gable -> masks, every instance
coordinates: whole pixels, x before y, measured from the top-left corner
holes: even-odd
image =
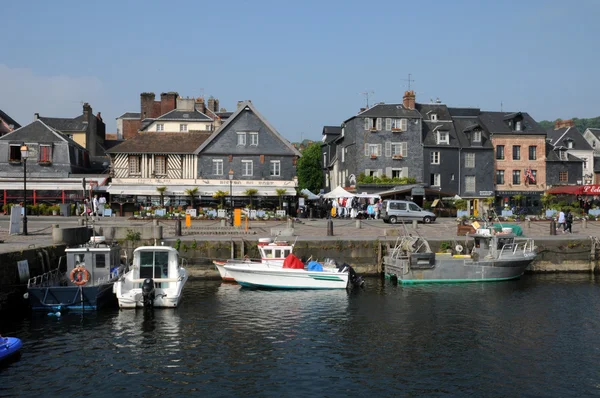
[[[79,147],[79,145],[61,134],[56,132],[39,120],[37,120],[29,124],[1,137],[0,138],[1,141],[18,142],[33,143],[37,142],[52,143],[62,143],[72,141],[73,144]]]

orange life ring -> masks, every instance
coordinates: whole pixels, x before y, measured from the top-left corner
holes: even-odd
[[[82,286],[84,285],[89,281],[90,275],[89,271],[84,267],[82,266],[77,266],[72,270],[70,274],[70,278],[71,282],[78,286]]]

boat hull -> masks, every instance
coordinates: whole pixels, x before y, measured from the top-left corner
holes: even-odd
[[[427,283],[453,283],[476,282],[488,282],[509,280],[519,278],[534,259],[536,255],[532,254],[531,256],[522,257],[519,259],[474,262],[476,261],[464,259],[446,259],[442,260],[436,259],[435,265],[429,269],[407,267],[403,260],[395,260],[395,262],[387,258],[383,260],[386,268],[386,276],[392,275],[397,278],[398,282],[404,284]],[[389,273],[387,271],[395,269],[397,272]]]
[[[327,271],[317,272],[298,269],[271,268],[266,266],[225,265],[224,267],[235,280],[241,285],[246,287],[276,289],[345,289],[348,284],[348,273]]]
[[[9,361],[13,358],[17,358],[20,354],[20,351],[22,347],[22,343],[20,339],[13,337],[8,337],[4,338],[0,337],[0,362]]]
[[[82,311],[98,310],[107,307],[116,307],[117,302],[116,297],[113,292],[113,282],[92,286],[61,286],[39,287],[28,287],[29,299],[32,310],[37,311],[42,311],[64,309]]]
[[[213,263],[217,269],[223,281],[231,282],[235,282],[235,280],[223,266],[227,263],[223,261],[218,261],[214,260]]]

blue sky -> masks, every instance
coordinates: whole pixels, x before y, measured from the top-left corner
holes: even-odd
[[[238,100],[251,99],[261,113],[289,140],[320,139],[323,125],[337,125],[358,112],[366,103],[365,91],[372,91],[368,102],[400,103],[411,73],[418,103],[438,99],[452,106],[470,106],[493,110],[527,111],[537,120],[600,116],[598,66],[600,62],[599,28],[600,0],[559,1],[391,1],[186,1],[167,2],[139,1],[22,1],[3,3],[3,54],[0,60],[0,108],[24,125],[31,121],[36,111],[45,116],[72,117],[81,113],[81,101],[89,102],[95,112],[101,111],[109,132],[116,131],[115,117],[126,111],[139,111],[139,93],[177,91],[182,97],[215,96],[223,107],[233,111]]]

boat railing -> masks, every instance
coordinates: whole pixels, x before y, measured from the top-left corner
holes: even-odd
[[[513,254],[517,254],[517,252],[522,252],[524,254],[528,252],[534,252],[534,241],[531,239],[527,239],[522,242],[517,242],[505,244],[501,249],[499,254],[499,258],[501,258],[503,254],[507,254],[508,253]]]
[[[60,270],[60,266],[55,269],[47,272],[43,274],[33,277],[28,280],[28,288],[39,287],[48,287],[57,285],[61,280],[63,278],[63,274]]]

